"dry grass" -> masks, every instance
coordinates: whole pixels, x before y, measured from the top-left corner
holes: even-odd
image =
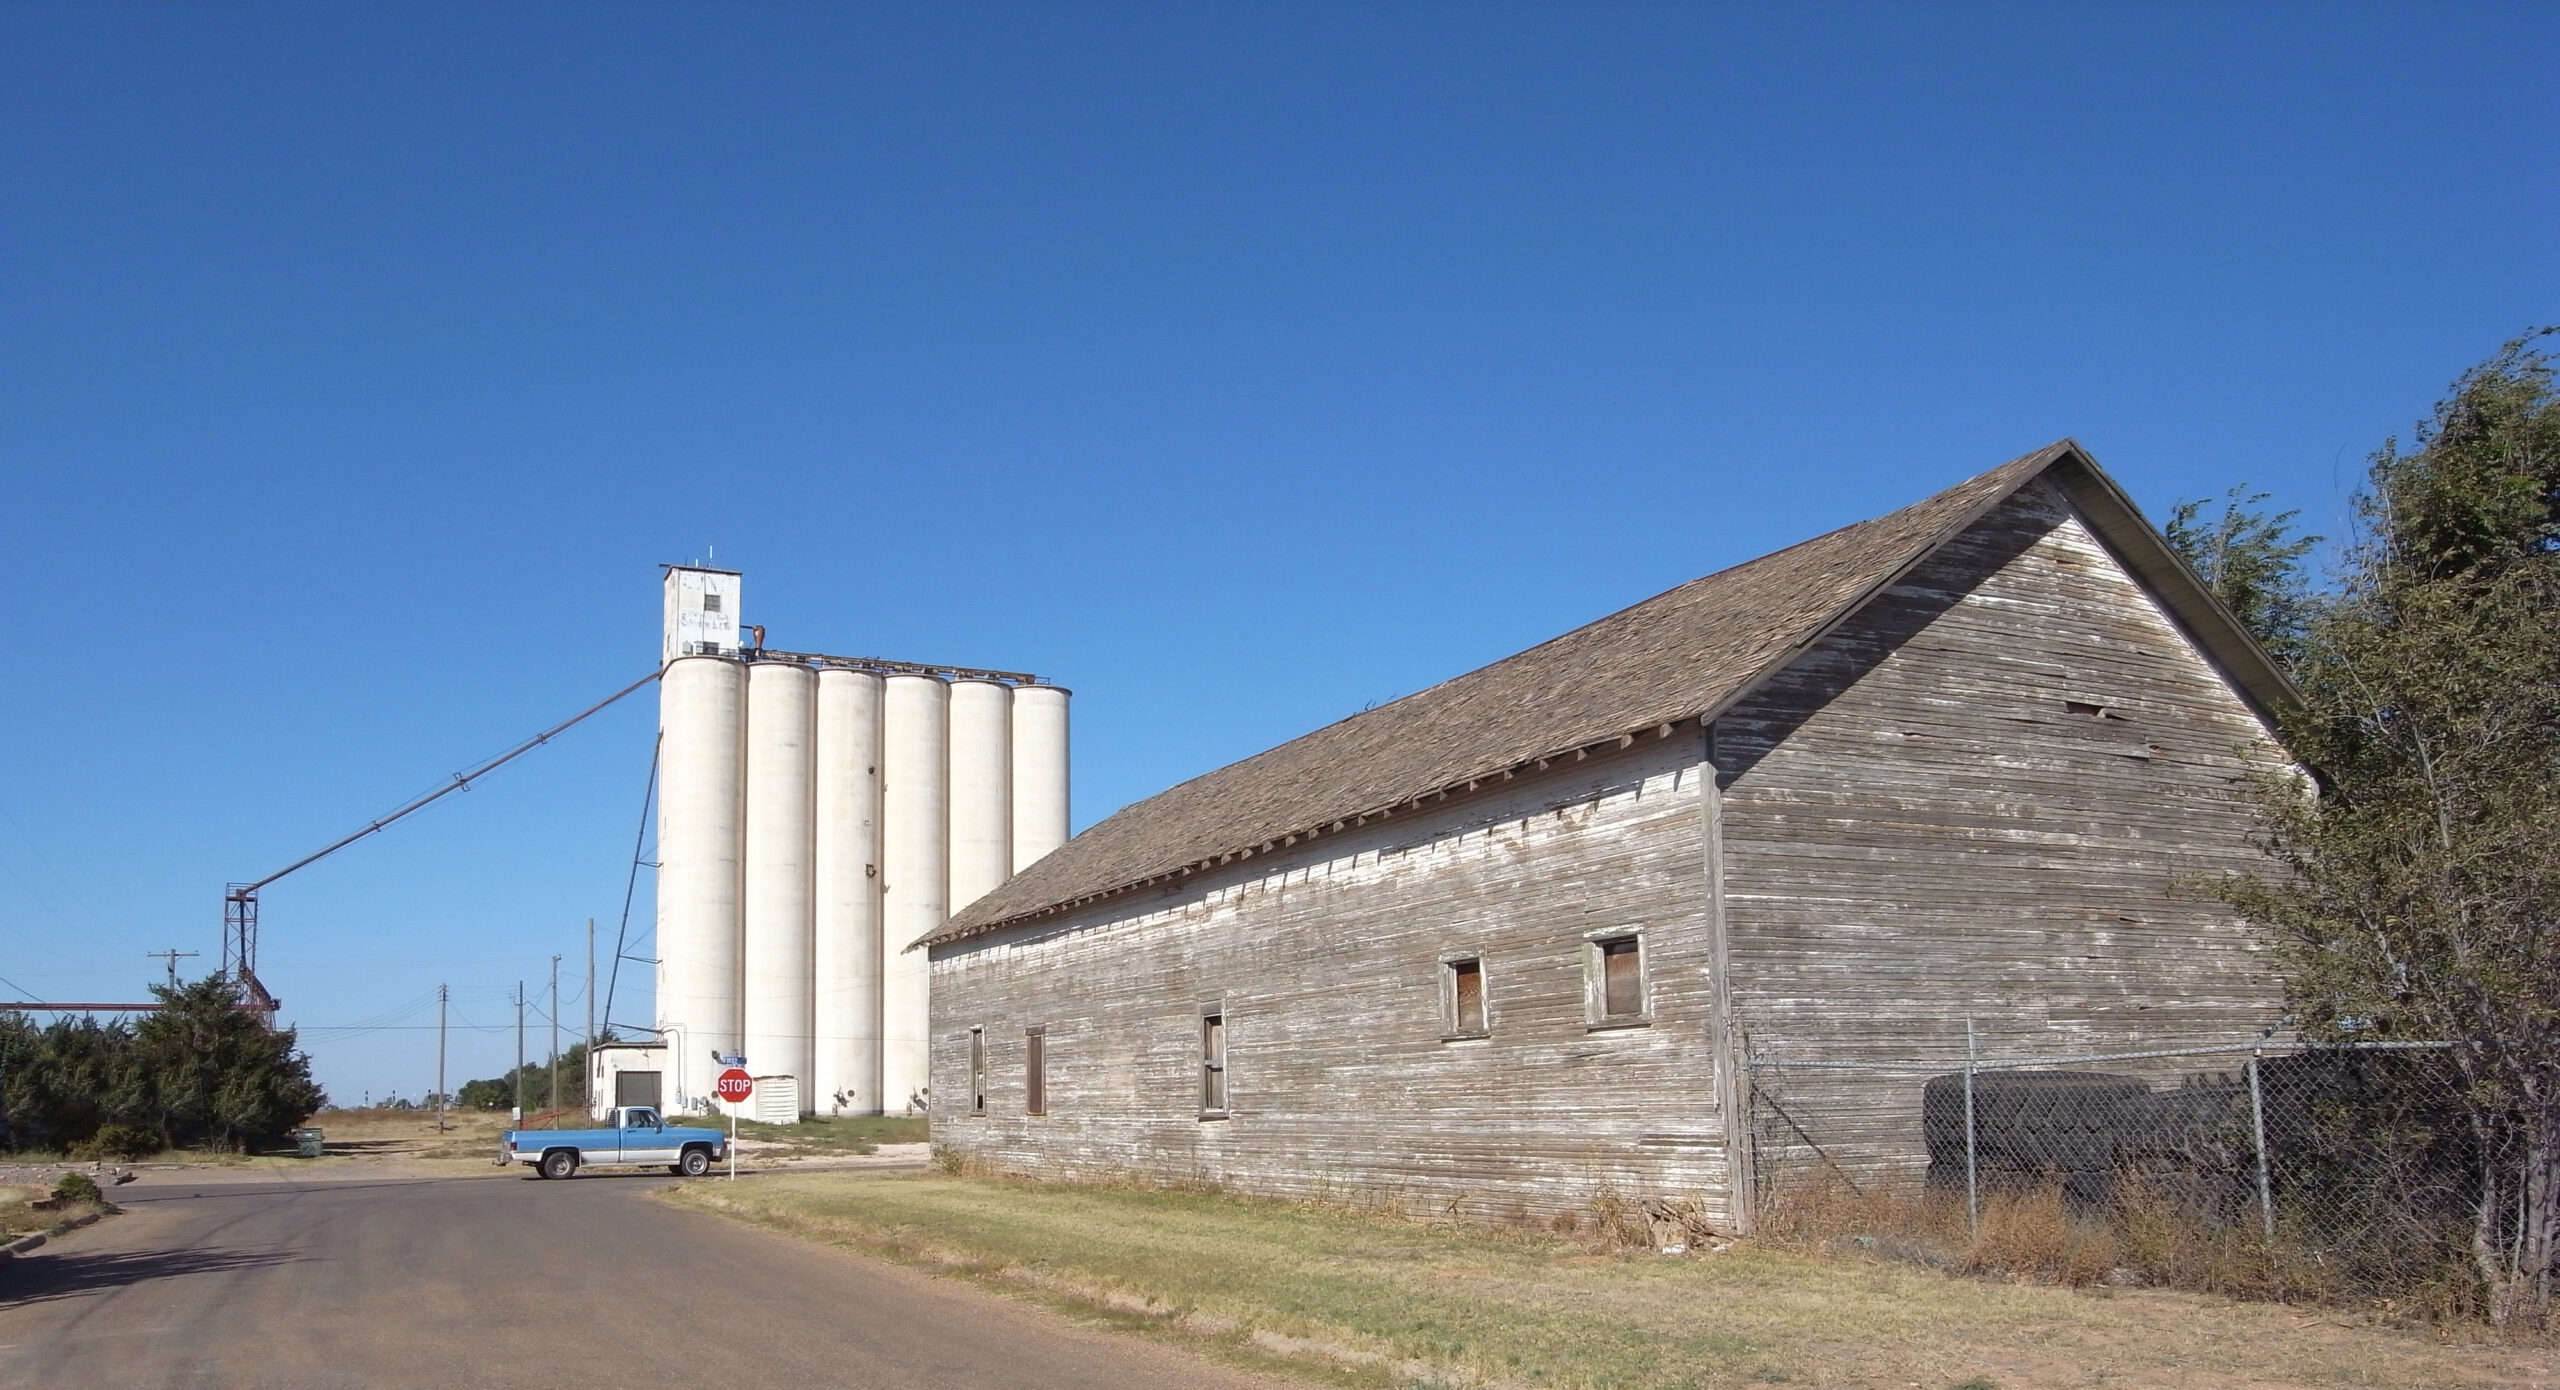
[[[37,1210],[29,1206],[30,1202],[46,1195],[43,1189],[14,1185],[0,1185],[0,1239],[12,1238],[44,1229],[60,1218],[57,1213]]]
[[[742,1120],[737,1125],[740,1138],[753,1144],[783,1146],[792,1156],[858,1155],[874,1153],[880,1144],[922,1142],[926,1137],[926,1119],[884,1115],[879,1117],[814,1118],[790,1126]]]
[[[1675,1259],[1612,1245],[1596,1236],[1427,1224],[1364,1212],[1163,1189],[1042,1184],[954,1175],[809,1175],[673,1188],[669,1200],[940,1270],[1248,1361],[1277,1357],[1323,1378],[1381,1385],[1526,1385],[1641,1390],[1787,1383],[1887,1390],[2102,1385],[2140,1390],[2254,1390],[2314,1386],[2529,1386],[2560,1380],[2549,1350],[2423,1337],[2356,1319],[2180,1292],[1993,1282],[1867,1254],[1825,1255],[1763,1243]],[[1586,1232],[1615,1224],[1629,1237],[1655,1217],[1621,1210],[1585,1223]]]
[[[326,1110],[306,1122],[324,1131],[324,1153],[333,1158],[466,1159],[488,1162],[494,1157],[509,1120],[505,1112],[455,1109],[446,1112],[441,1132],[434,1110],[369,1108]]]
[[[2205,1214],[2154,1193],[2119,1189],[2113,1210],[2101,1216],[2073,1212],[2057,1183],[1981,1194],[1979,1231],[1971,1230],[1963,1196],[1870,1178],[1862,1189],[1827,1171],[1802,1175],[1764,1207],[1762,1238],[1806,1250],[1833,1250],[1845,1246],[1960,1273],[2040,1280],[2076,1287],[2099,1285],[2174,1287],[2241,1298],[2352,1307],[2392,1319],[2457,1322],[2475,1317],[2469,1278],[2457,1259],[2424,1249],[2399,1249],[2386,1296],[2374,1294],[2374,1271],[2350,1265],[2300,1232],[2281,1225],[2270,1243],[2250,1212]]]
[[[97,1214],[114,1214],[118,1209],[102,1192],[98,1200],[58,1200],[51,1189],[14,1184],[0,1185],[0,1241],[11,1240],[34,1233],[58,1229],[66,1223]]]

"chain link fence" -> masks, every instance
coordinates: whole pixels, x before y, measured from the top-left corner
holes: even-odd
[[[1931,1055],[1854,1059],[1755,1055],[1750,1065],[1752,1168],[1760,1229],[1781,1239],[1841,1243],[1956,1269],[2041,1275],[2073,1283],[2168,1284],[2251,1296],[2383,1304],[2422,1316],[2463,1316],[2478,1308],[2476,1262],[2485,1156],[2460,1104],[2461,1082],[2443,1044],[2400,1042],[2318,1047],[2264,1040],[2077,1055],[1988,1046],[1961,1036]]]

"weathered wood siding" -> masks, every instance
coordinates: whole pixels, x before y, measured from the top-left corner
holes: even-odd
[[[1814,647],[1719,723],[1725,894],[1736,1008],[1755,1055],[1773,1062],[1965,1057],[1964,1019],[1973,1017],[1986,1055],[2059,1055],[2244,1040],[2279,1014],[2277,989],[2248,930],[2193,888],[2198,879],[2251,862],[2250,814],[2237,784],[2249,767],[2277,765],[2269,731],[2052,490],[2039,481],[2017,494]],[[1806,1159],[1814,1142],[1845,1162],[1918,1156],[1920,1075],[1870,1076],[1755,1066],[1765,1094],[1755,1116],[1762,1167]]]
[[[1702,920],[1701,742],[1692,724],[1670,736],[1236,866],[1231,873],[1047,924],[937,949],[933,983],[934,1142],[978,1162],[1020,1173],[1198,1179],[1266,1193],[1377,1202],[1498,1219],[1541,1218],[1584,1208],[1600,1193],[1697,1198],[1722,1217],[1725,1170],[1713,1064]],[[1621,925],[1642,929],[1650,991],[1650,1025],[1604,1029],[1586,1026],[1584,934]],[[1472,951],[1482,957],[1490,1036],[1448,1041],[1443,958]],[[1213,1000],[1225,1009],[1230,1118],[1199,1117],[1200,1006]],[[1025,1035],[1034,1026],[1045,1036],[1047,1114],[1024,1114]],[[987,1111],[971,1114],[967,1029],[986,1030]]]

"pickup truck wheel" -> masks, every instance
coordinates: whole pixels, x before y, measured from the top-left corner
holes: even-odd
[[[710,1159],[708,1153],[700,1147],[690,1147],[684,1150],[676,1170],[682,1176],[701,1177],[710,1169]]]
[[[562,1149],[544,1153],[537,1169],[544,1178],[566,1179],[574,1173],[578,1165],[574,1151]]]

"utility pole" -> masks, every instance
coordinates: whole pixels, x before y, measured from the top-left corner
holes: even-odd
[[[560,1109],[559,1066],[559,990],[558,979],[561,956],[556,954],[551,957],[550,1012],[551,1034],[551,1051],[548,1108],[554,1110]]]
[[[167,985],[172,990],[178,989],[179,979],[175,965],[176,959],[196,957],[200,952],[171,950],[144,953],[147,958],[164,959],[167,969]]]
[[[589,1050],[587,1069],[589,1076],[594,1072],[592,1053],[596,1039],[595,1015],[596,1005],[595,982],[595,920],[591,916],[587,921],[587,969],[585,1041]]]
[[[437,1106],[437,1127],[439,1134],[446,1131],[446,1065],[448,985],[440,984],[438,995],[439,1008],[437,1077],[436,1084]]]
[[[514,1107],[516,1124],[520,1127],[524,1116],[523,1084],[525,1063],[524,1056],[524,1018],[525,996],[524,983],[520,980],[516,987],[515,996],[517,1021],[516,1036],[516,1066],[514,1074]]]

